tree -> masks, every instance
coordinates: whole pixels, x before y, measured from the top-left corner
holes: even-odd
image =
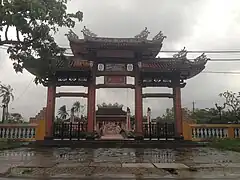
[[[40,59],[48,64],[49,64],[49,71],[51,71],[51,59],[55,59],[60,56],[64,57],[63,56],[65,49],[58,46],[54,39],[54,35],[59,29],[61,27],[73,28],[75,25],[75,19],[82,22],[83,13],[79,11],[75,13],[67,13],[67,2],[70,0],[0,0],[0,32],[3,32],[4,36],[0,36],[0,46],[8,47],[7,51],[10,55],[10,57],[13,61],[13,66],[16,72],[22,72],[23,68],[23,64],[25,60],[31,60]],[[15,29],[16,35],[16,39],[10,39],[8,35],[10,28]],[[41,82],[38,76],[35,80],[36,83]]]
[[[224,98],[225,99],[224,106],[226,106],[227,109],[229,114],[232,114],[230,115],[235,116],[236,120],[236,121],[240,121],[240,92],[236,93],[234,93],[230,91],[226,91],[224,92],[219,94],[219,96]]]
[[[58,111],[59,118],[63,120],[66,120],[67,116],[69,115],[67,111],[66,105],[64,105],[60,107]]]
[[[219,117],[218,110],[214,108],[199,109],[197,107],[190,117],[198,123],[200,124],[204,124],[218,122],[219,124]]]
[[[171,108],[167,108],[165,112],[165,115],[164,113],[161,119],[161,120],[158,118],[160,122],[162,119],[164,121],[168,121],[169,122],[174,121],[174,113],[173,108],[169,109]]]
[[[14,100],[13,92],[13,88],[9,85],[2,85],[1,83],[0,88],[0,96],[2,99],[2,106],[3,110],[2,119],[3,124],[4,122],[8,117],[8,112],[9,114],[8,110],[9,102],[12,100]]]
[[[22,115],[19,113],[9,113],[9,116],[8,123],[23,123],[24,121]]]
[[[81,109],[81,105],[79,101],[76,101],[73,105],[73,109],[74,113],[77,113],[77,117],[79,117],[80,109]]]

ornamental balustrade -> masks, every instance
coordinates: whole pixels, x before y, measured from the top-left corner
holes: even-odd
[[[17,140],[29,141],[33,141],[35,140],[36,132],[38,124],[0,124],[0,141],[2,138],[2,140],[6,139]]]
[[[236,138],[240,138],[240,124],[187,124],[185,121],[183,125],[184,138],[187,140],[200,141],[218,139],[223,139],[230,138],[228,139]]]

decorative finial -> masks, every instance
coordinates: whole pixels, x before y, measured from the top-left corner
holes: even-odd
[[[206,53],[203,53],[193,61],[196,63],[205,63],[209,60],[211,59],[209,58],[204,54]]]
[[[144,30],[139,33],[141,34],[138,34],[134,37],[137,39],[143,40],[147,40],[147,38],[150,33],[147,28],[146,26]]]
[[[167,38],[167,36],[164,36],[161,30],[157,35],[153,37],[152,41],[158,41],[156,42],[162,43],[165,38]]]
[[[98,104],[97,107],[100,108],[121,108],[124,106],[122,104],[114,103],[115,104],[109,103],[110,104],[103,103],[102,104]]]
[[[84,37],[97,37],[97,34],[96,34],[92,32],[88,29],[87,29],[85,25],[83,29],[81,32],[83,33]]]
[[[80,38],[70,29],[68,33],[66,34],[65,34],[69,40],[77,40]]]
[[[173,55],[173,59],[174,58],[182,60],[187,59],[187,53],[188,53],[185,47],[183,49],[176,54]]]

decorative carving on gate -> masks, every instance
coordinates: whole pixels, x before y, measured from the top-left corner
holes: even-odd
[[[86,27],[85,25],[81,32],[83,33],[85,39],[87,40],[91,40],[93,38],[97,37],[97,34],[93,33],[93,32],[86,28]]]
[[[76,34],[70,29],[68,33],[66,34],[65,34],[69,40],[78,40],[79,38],[77,34]]]
[[[104,64],[98,64],[98,71],[104,71],[105,67]]]
[[[211,59],[209,58],[204,54],[206,53],[203,53],[193,61],[196,63],[205,63],[209,60]]]
[[[88,60],[84,60],[77,58],[72,58],[69,62],[69,67],[72,68],[90,68],[91,66],[90,62]]]
[[[155,41],[159,43],[162,43],[165,38],[167,38],[167,36],[164,36],[161,30],[157,35],[153,37],[152,41]]]
[[[132,70],[133,72],[133,64],[127,64],[127,71],[131,72]]]
[[[123,105],[121,104],[116,103],[112,104],[113,103],[106,104],[108,103],[101,103],[103,104],[98,104],[97,107],[100,108],[105,108],[103,107],[108,108],[114,108],[112,107],[119,108],[123,108]]]
[[[135,36],[136,39],[143,40],[147,40],[147,38],[150,33],[147,28],[146,26],[145,29]]]
[[[187,58],[187,53],[188,53],[185,47],[177,53],[173,55],[173,58],[181,60],[186,60]]]

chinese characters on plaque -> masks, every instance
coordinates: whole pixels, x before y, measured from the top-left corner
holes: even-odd
[[[113,72],[124,72],[128,71],[129,72],[133,71],[133,64],[120,64],[109,63],[105,64],[98,64],[98,71]]]

